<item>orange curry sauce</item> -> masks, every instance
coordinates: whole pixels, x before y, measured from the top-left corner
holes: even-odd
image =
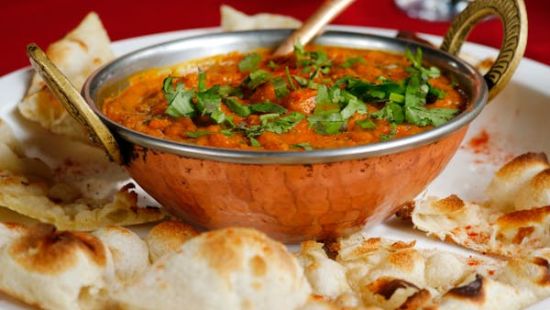
[[[383,117],[372,117],[384,106],[385,102],[370,102],[355,94],[366,107],[366,111],[356,112],[346,119],[339,130],[329,134],[317,131],[307,118],[316,113],[319,85],[331,87],[342,77],[353,77],[369,83],[381,83],[384,79],[403,84],[410,75],[411,60],[403,55],[380,51],[333,47],[307,46],[306,51],[323,51],[330,60],[329,69],[315,71],[315,66],[301,65],[294,54],[287,58],[271,59],[267,50],[255,51],[262,58],[252,70],[241,70],[239,65],[248,54],[234,53],[207,58],[168,69],[157,69],[139,73],[131,77],[127,88],[103,102],[102,109],[109,118],[122,125],[140,132],[165,139],[207,146],[242,149],[289,150],[320,149],[360,145],[412,135],[432,128],[433,124],[412,124],[406,121],[394,123]],[[279,117],[298,112],[305,116],[291,127],[280,132],[267,130],[250,136],[247,132],[233,128],[248,128],[261,125],[263,112],[251,113],[246,116],[238,116],[222,99],[219,108],[231,122],[218,123],[200,112],[189,116],[174,116],[166,113],[169,104],[163,90],[163,80],[169,75],[173,77],[173,88],[180,82],[184,89],[198,91],[199,71],[204,75],[206,89],[218,85],[227,85],[242,89],[234,98],[240,105],[249,106],[256,103],[274,103],[284,108]],[[440,108],[455,109],[457,114],[464,108],[466,100],[446,75],[426,79],[430,86],[441,90],[444,95],[425,104],[426,109]],[[254,70],[263,70],[269,74],[269,80],[254,87],[243,87]],[[278,78],[286,87],[287,93],[277,97],[273,80]],[[359,126],[358,121],[371,118],[370,126]],[[311,80],[310,85],[300,85],[299,79]],[[192,104],[197,105],[197,98],[192,98]]]

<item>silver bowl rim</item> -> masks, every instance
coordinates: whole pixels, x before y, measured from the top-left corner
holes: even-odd
[[[317,149],[309,151],[286,151],[246,150],[211,147],[163,139],[133,130],[111,120],[103,113],[92,96],[92,91],[100,87],[97,83],[98,78],[105,75],[115,67],[147,54],[151,55],[156,50],[187,41],[217,37],[247,35],[257,35],[278,32],[290,33],[291,29],[270,29],[229,32],[218,32],[186,37],[148,46],[121,56],[99,68],[87,78],[82,90],[82,95],[87,103],[116,137],[145,148],[193,158],[244,164],[314,164],[335,162],[381,156],[404,151],[432,143],[465,127],[479,115],[488,100],[488,89],[483,77],[474,67],[457,57],[441,50],[424,45],[414,41],[397,38],[357,32],[333,30],[324,32],[320,37],[333,36],[346,36],[361,37],[365,39],[402,45],[411,48],[421,47],[426,55],[434,55],[448,59],[449,65],[465,76],[473,78],[473,88],[468,108],[455,118],[443,125],[418,134],[392,140],[361,145],[328,149]],[[197,54],[197,58],[203,57]]]

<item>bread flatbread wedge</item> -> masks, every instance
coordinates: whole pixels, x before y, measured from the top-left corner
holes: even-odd
[[[481,204],[464,201],[455,195],[442,199],[429,198],[421,201],[417,201],[409,216],[416,228],[440,239],[450,241],[476,251],[509,257],[528,256],[535,249],[550,247],[550,166],[544,154],[527,153],[517,157],[499,169],[487,189],[488,201]]]
[[[0,246],[0,291],[4,292],[27,303],[45,309],[82,309],[81,298],[86,295],[93,299],[100,299],[99,295],[103,293],[112,276],[112,266],[110,262],[108,251],[98,239],[86,233],[72,232],[57,232],[53,226],[41,225],[28,228],[24,233],[19,234]]]
[[[303,243],[298,256],[303,265],[306,256],[305,273],[312,286],[314,294],[323,301],[318,308],[333,306],[342,309],[360,309],[364,307],[378,307],[384,309],[522,309],[550,296],[550,283],[548,279],[550,268],[549,259],[550,249],[534,251],[530,256],[503,261],[487,257],[467,257],[439,250],[417,248],[414,242],[407,242],[371,237],[361,232],[348,237],[339,239],[326,245],[310,241]],[[334,289],[326,290],[327,287],[346,287],[339,291],[340,297]],[[344,270],[346,279],[342,280],[341,272],[333,270]],[[343,282],[349,284],[349,290]]]
[[[122,309],[248,309],[294,309],[306,302],[311,290],[296,260],[283,245],[254,230],[242,228],[229,228],[204,233],[185,242],[177,252],[161,257],[136,281],[113,293],[113,297]]]
[[[145,239],[149,249],[150,257],[151,261],[154,262],[160,258],[167,255],[178,251],[185,242],[198,235],[200,233],[189,225],[175,220],[167,220],[155,225],[148,233]]]
[[[227,5],[223,5],[220,7],[221,19],[221,26],[224,31],[236,31],[260,29],[283,28],[298,28],[302,23],[298,20],[289,16],[265,13],[262,13],[254,15],[247,15]]]
[[[92,12],[88,14],[78,26],[59,41],[52,44],[48,47],[46,53],[52,61],[68,78],[75,87],[80,90],[88,76],[100,66],[113,59],[114,55],[111,49],[109,38],[97,14]],[[18,106],[19,112],[27,119],[37,122],[43,127],[55,133],[88,142],[88,137],[83,127],[76,122],[66,111],[62,105],[56,100],[41,78],[35,73],[26,95]]]
[[[102,242],[108,249],[111,255],[118,284],[127,283],[132,281],[142,274],[149,266],[149,250],[147,244],[135,233],[129,229],[119,226],[106,226],[90,233]]]
[[[58,229],[67,230],[90,230],[109,225],[130,225],[161,220],[166,214],[158,208],[138,208],[137,203],[137,194],[133,191],[134,185],[129,184],[121,188],[114,196],[96,199],[88,197],[78,188],[70,183],[58,180],[48,166],[38,159],[30,159],[19,153],[22,148],[10,132],[9,128],[0,119],[0,128],[3,132],[0,136],[0,176],[0,207],[6,208],[38,221],[55,225]]]

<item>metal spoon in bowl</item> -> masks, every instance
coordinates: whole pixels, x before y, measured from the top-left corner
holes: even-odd
[[[288,38],[283,41],[273,53],[273,56],[284,56],[290,53],[294,50],[294,45],[297,43],[304,45],[310,41],[323,30],[324,27],[351,4],[356,0],[326,0],[303,24],[300,28],[296,29]]]

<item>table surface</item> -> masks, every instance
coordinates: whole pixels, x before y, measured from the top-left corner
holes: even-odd
[[[116,40],[161,32],[203,27],[219,26],[219,7],[223,2],[249,14],[261,12],[269,12],[290,15],[302,20],[311,14],[319,4],[321,0],[286,0],[266,1],[244,0],[212,0],[196,1],[184,0],[161,2],[142,0],[96,0],[92,1],[64,0],[1,0],[0,5],[0,31],[3,44],[0,66],[0,76],[29,64],[25,54],[25,46],[32,41],[44,47],[63,36],[66,32],[75,27],[88,11],[96,11],[101,18],[112,40]],[[392,0],[357,0],[354,4],[338,17],[333,23],[399,29],[440,35],[444,34],[450,23],[444,22],[429,22],[410,18],[396,7]],[[550,0],[525,0],[529,19],[529,29],[526,56],[543,63],[550,64]],[[468,40],[499,48],[502,34],[501,23],[497,19],[484,22],[474,29]]]

